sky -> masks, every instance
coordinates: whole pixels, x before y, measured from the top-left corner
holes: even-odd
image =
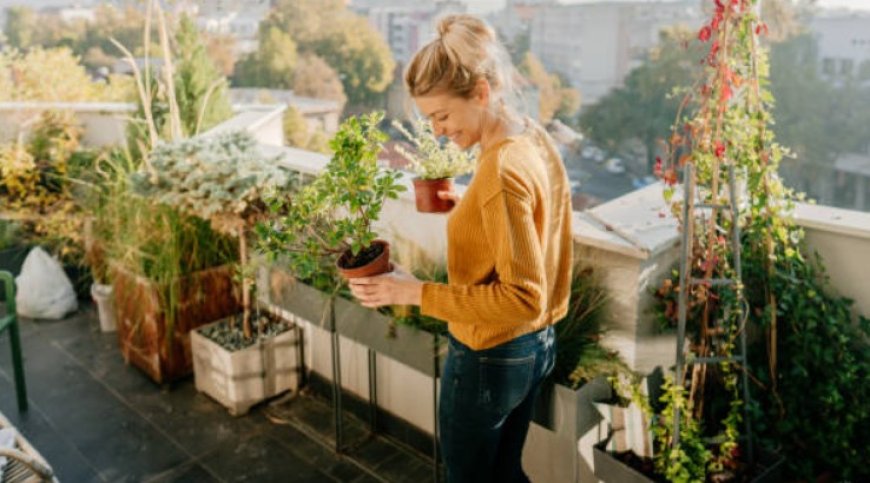
[[[870,10],[870,0],[817,0],[818,7],[827,8],[831,8],[844,7],[853,9]],[[470,13],[485,13],[502,8],[505,4],[505,0],[465,0],[469,7]],[[600,0],[589,0],[592,1],[602,1]],[[572,0],[576,2],[578,0]]]

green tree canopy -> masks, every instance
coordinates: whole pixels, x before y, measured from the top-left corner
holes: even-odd
[[[288,33],[273,25],[264,22],[259,29],[259,46],[257,51],[247,55],[236,67],[234,79],[238,85],[254,87],[263,87],[289,89],[293,87],[294,74],[297,63],[297,44]]]
[[[300,52],[318,55],[338,73],[349,101],[356,105],[368,105],[377,101],[393,81],[395,62],[387,44],[378,32],[370,25],[366,19],[347,10],[341,0],[279,0],[264,25],[277,28],[286,33],[297,43]]]
[[[690,87],[693,82],[694,67],[703,56],[700,46],[692,33],[678,27],[661,32],[659,46],[651,50],[647,61],[629,73],[622,87],[616,88],[580,116],[580,125],[589,139],[610,149],[617,149],[627,141],[638,140],[646,146],[649,167],[653,167],[657,140],[666,137],[677,115],[681,96],[672,95],[675,88]]]
[[[182,16],[175,36],[176,46],[176,70],[175,74],[176,94],[183,128],[186,135],[191,135],[204,131],[230,117],[232,112],[227,90],[228,85],[226,79],[217,69],[209,57],[197,27],[189,17]]]

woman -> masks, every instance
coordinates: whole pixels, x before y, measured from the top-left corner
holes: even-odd
[[[448,284],[424,283],[403,271],[351,281],[352,294],[367,308],[397,304],[420,305],[423,314],[447,321],[450,333],[447,360],[441,383],[439,427],[443,455],[449,482],[502,482],[529,481],[521,468],[521,456],[537,391],[555,363],[553,324],[567,314],[572,261],[571,209],[569,185],[561,159],[550,138],[539,126],[517,114],[507,101],[514,72],[491,28],[473,16],[457,15],[444,18],[438,26],[439,37],[421,49],[410,63],[405,76],[406,85],[419,110],[432,121],[436,135],[445,136],[464,149],[481,145],[476,172],[461,201],[453,192],[441,192],[440,196],[458,201],[448,219]]]

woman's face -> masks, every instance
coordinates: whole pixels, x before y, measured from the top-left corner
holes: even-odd
[[[413,98],[420,112],[432,122],[434,132],[436,136],[445,136],[462,149],[467,149],[478,143],[481,139],[486,111],[485,107],[488,100],[488,92],[480,93],[480,88],[477,93],[470,98],[457,97],[446,93],[425,95]]]

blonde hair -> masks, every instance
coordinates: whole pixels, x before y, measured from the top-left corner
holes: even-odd
[[[466,14],[444,16],[438,23],[437,30],[438,37],[420,49],[411,60],[405,73],[405,84],[411,96],[415,97],[436,93],[445,93],[464,98],[471,98],[480,79],[485,79],[490,85],[493,97],[504,102],[516,94],[513,85],[518,74],[512,65],[509,56],[498,40],[494,30],[481,19]]]

